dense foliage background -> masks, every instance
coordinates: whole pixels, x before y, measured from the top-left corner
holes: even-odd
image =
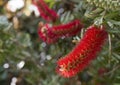
[[[24,6],[20,8],[12,10],[12,6],[10,5],[9,7],[9,1],[19,1],[17,0],[0,0],[0,85],[74,85],[120,85],[120,1],[118,0],[110,1],[112,0],[45,0],[49,7],[55,10],[59,14],[60,18],[57,23],[52,23],[51,21],[51,24],[60,24],[69,22],[72,20],[77,19],[81,19],[81,20],[84,24],[84,28],[79,35],[75,36],[76,37],[63,38],[59,39],[58,42],[49,45],[44,42],[39,38],[37,33],[38,27],[39,22],[43,22],[46,23],[46,21],[39,16],[36,16],[36,12],[31,10],[32,6],[31,0],[24,0]],[[81,39],[84,33],[86,28],[92,25],[93,23],[97,24],[101,24],[102,23],[105,25],[106,29],[109,34],[108,40],[103,48],[101,52],[95,60],[82,72],[81,72],[76,76],[72,78],[67,79],[60,76],[55,72],[56,62],[60,57],[62,57],[68,53],[72,50],[76,44],[76,43],[72,41],[77,41]]]

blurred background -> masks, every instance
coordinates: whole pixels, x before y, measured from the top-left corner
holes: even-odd
[[[0,0],[0,85],[74,85],[120,85],[120,1],[118,0],[114,0],[114,2],[110,0],[44,0],[48,5],[50,8],[55,10],[60,17],[60,18],[57,23],[55,23],[49,22],[52,24],[63,24],[71,21],[75,19],[81,19],[81,20],[84,24],[84,28],[81,32],[81,33],[73,37],[65,38],[60,38],[57,43],[51,44],[47,44],[40,39],[38,35],[38,26],[40,22],[47,23],[44,19],[41,18],[39,11],[38,11],[36,6],[32,4],[32,0]],[[81,39],[84,33],[86,28],[93,24],[94,23],[98,24],[100,23],[104,23],[107,30],[109,34],[109,38],[98,57],[84,70],[74,77],[72,78],[64,78],[58,75],[55,70],[57,60],[67,54],[73,49],[76,44],[75,40],[76,41],[77,41]]]

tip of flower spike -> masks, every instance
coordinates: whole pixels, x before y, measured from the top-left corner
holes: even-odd
[[[38,28],[42,28],[44,25],[44,23],[43,22],[39,22],[38,26],[40,27]]]
[[[64,78],[69,78],[70,77],[68,73],[67,75],[67,68],[66,70],[65,65],[64,61],[65,63],[64,59],[59,59],[57,63],[56,72],[61,76],[66,77]]]
[[[69,66],[69,62],[71,62],[71,59],[67,58],[64,57],[64,58],[59,59],[57,63],[56,72],[61,76],[65,78],[67,78],[74,77],[76,74],[77,73],[72,70],[74,69],[70,70],[71,66],[70,64]]]
[[[70,78],[75,76],[77,74],[73,71],[69,70],[62,66],[57,66],[56,68],[56,72],[61,76],[65,78]]]
[[[40,26],[38,30],[38,34],[41,39],[48,44],[50,44],[56,41],[56,38],[52,38],[48,36],[50,36],[53,34],[49,33],[49,29],[50,25],[48,24],[43,25],[42,23],[39,24]],[[42,25],[41,26],[41,24],[42,24]]]
[[[50,9],[44,0],[32,0],[32,3],[38,8],[38,12],[39,11],[42,18],[49,22],[51,21],[54,22],[59,18],[57,14],[54,10]]]
[[[56,72],[61,76],[65,78],[70,78],[71,77],[67,70],[63,67],[59,67],[59,65],[56,69]]]
[[[104,38],[107,39],[108,35],[107,31],[106,31],[104,26],[103,25],[97,26],[98,25],[95,25],[91,26],[87,29],[93,32],[94,34],[94,31],[96,35],[96,32],[100,32],[102,36],[103,34],[104,36]],[[99,33],[99,35],[100,35],[100,34]]]

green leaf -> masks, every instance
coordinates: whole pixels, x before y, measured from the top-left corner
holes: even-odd
[[[116,54],[118,53],[113,53],[113,54],[116,58],[120,60],[120,55]]]
[[[115,83],[112,85],[120,85],[120,83]]]
[[[31,42],[30,35],[26,33],[19,33],[17,37],[18,40],[22,46],[26,47],[31,46]]]
[[[4,80],[7,78],[8,74],[7,70],[6,72],[5,70],[1,76],[1,79]]]

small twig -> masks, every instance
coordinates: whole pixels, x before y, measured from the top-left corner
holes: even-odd
[[[108,75],[111,74],[119,68],[120,68],[120,65],[117,66],[110,71],[104,74],[104,75]]]
[[[108,62],[110,65],[110,57],[112,53],[112,48],[111,41],[111,37],[109,33],[108,35],[109,47],[109,57]]]
[[[81,30],[81,36],[80,34],[81,38],[82,38],[84,34],[84,30],[82,28]]]

